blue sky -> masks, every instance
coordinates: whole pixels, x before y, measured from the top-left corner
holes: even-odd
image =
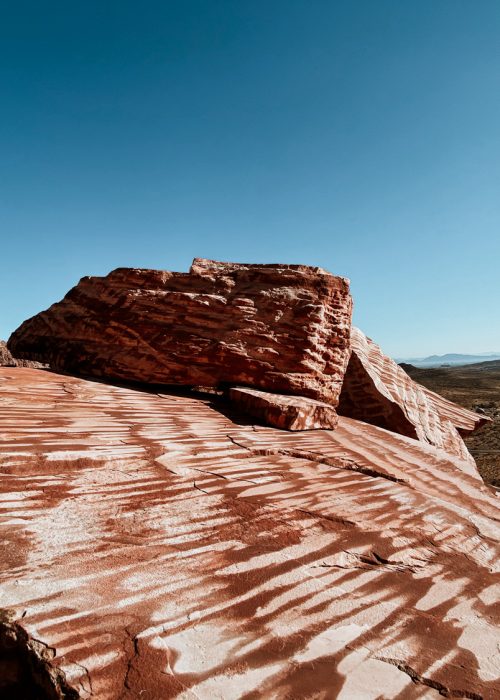
[[[0,26],[0,336],[5,338],[25,319],[59,299],[83,276],[105,274],[118,265],[186,270],[194,256],[249,262],[291,262],[319,265],[351,279],[356,323],[394,356],[500,351],[500,2],[485,0],[349,0],[345,2],[307,0],[90,2],[19,2],[3,4]]]

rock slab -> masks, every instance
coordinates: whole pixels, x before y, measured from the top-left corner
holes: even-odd
[[[450,402],[415,382],[397,363],[383,353],[380,347],[354,326],[351,331],[351,355],[344,379],[338,410],[343,415],[370,423],[394,432],[413,438],[442,449],[458,457],[470,465],[471,473],[477,474],[474,461],[460,435],[466,434],[486,423],[489,419]]]
[[[9,339],[9,348],[15,356],[49,363],[52,367],[72,374],[153,383],[194,386],[248,385],[273,392],[302,395],[336,405],[349,355],[349,341],[352,305],[348,280],[333,275],[320,268],[296,265],[248,265],[195,259],[189,273],[133,269],[119,269],[102,278],[86,277],[59,302],[22,324]]]
[[[440,700],[444,697],[497,700],[500,680],[499,539],[499,499],[480,481],[463,472],[460,460],[430,445],[340,415],[336,431],[290,432],[232,422],[223,399],[133,389],[23,368],[0,368],[0,538],[0,580],[2,600],[29,636],[51,652],[51,663],[84,700],[139,700],[246,698],[365,700]]]
[[[245,413],[262,421],[267,425],[282,429],[294,431],[321,429],[333,430],[337,427],[338,419],[335,409],[329,404],[304,397],[274,394],[243,387],[230,388],[229,395],[232,403],[242,409]]]

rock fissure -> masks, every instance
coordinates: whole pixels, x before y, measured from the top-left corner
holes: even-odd
[[[260,456],[282,455],[298,459],[302,459],[338,469],[357,472],[375,478],[381,478],[396,483],[411,487],[408,481],[375,469],[360,465],[353,460],[347,460],[339,458],[326,458],[323,454],[299,449],[275,448],[261,448],[254,446],[249,446],[239,442],[230,435],[226,435],[234,444],[248,450],[254,455]]]
[[[374,658],[385,663],[391,664],[410,677],[415,684],[421,684],[436,690],[445,697],[456,698],[466,698],[469,700],[484,700],[484,695],[469,691],[451,688],[437,681],[419,674],[408,664],[397,659],[383,656],[375,655]]]
[[[125,626],[124,631],[126,635],[126,639],[124,645],[124,651],[127,660],[123,682],[123,691],[118,700],[122,700],[126,696],[127,692],[132,689],[130,678],[134,665],[139,656],[139,646],[137,636],[132,634],[129,629]]]

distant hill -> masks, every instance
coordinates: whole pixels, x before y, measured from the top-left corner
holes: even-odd
[[[496,353],[485,353],[474,355],[466,354],[450,353],[442,355],[433,355],[423,358],[402,358],[395,360],[400,364],[407,364],[422,368],[427,368],[445,366],[461,366],[500,359],[500,352]]]

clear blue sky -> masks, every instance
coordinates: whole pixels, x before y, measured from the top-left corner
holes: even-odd
[[[351,279],[356,323],[391,355],[500,351],[500,1],[496,0],[260,0],[98,1],[18,2],[3,3],[0,27],[0,337],[6,337],[20,322],[57,300],[85,274],[101,275],[120,265],[186,270],[194,256],[249,262],[292,262],[319,265]]]

